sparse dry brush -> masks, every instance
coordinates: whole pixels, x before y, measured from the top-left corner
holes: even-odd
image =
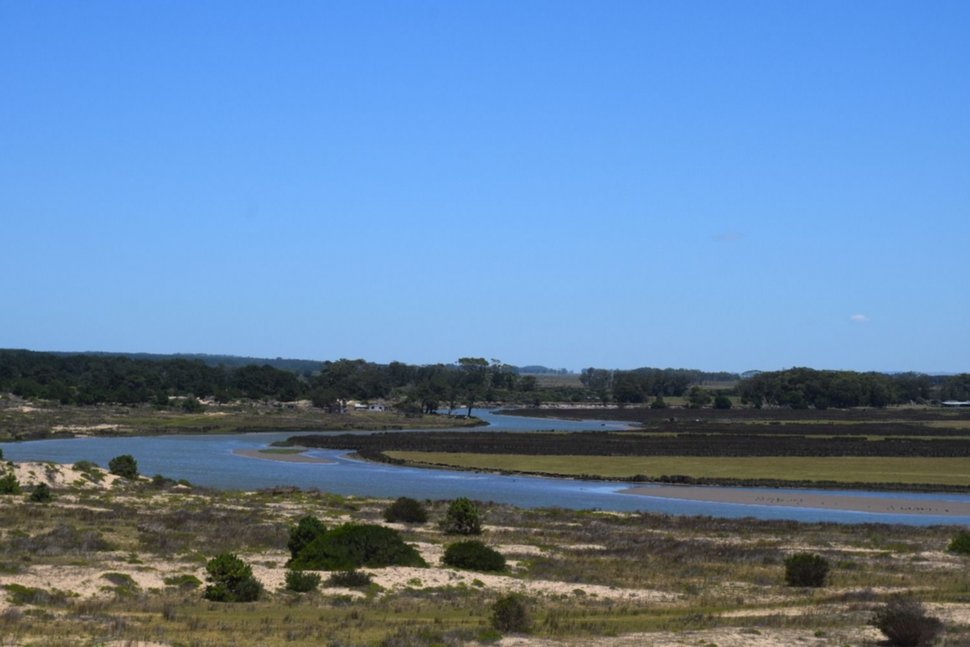
[[[349,517],[358,524],[378,522],[388,502],[353,500],[289,488],[256,493],[184,493],[135,488],[120,491],[60,490],[49,505],[6,505],[0,519],[0,585],[16,584],[24,589],[1,589],[0,636],[26,644],[94,644],[96,640],[145,641],[190,645],[422,645],[494,640],[493,605],[511,590],[527,591],[531,633],[541,638],[595,642],[600,638],[636,632],[697,632],[697,642],[720,644],[721,637],[745,630],[780,634],[783,645],[803,639],[828,646],[865,643],[870,617],[894,590],[919,589],[925,601],[964,604],[968,588],[963,559],[945,551],[956,529],[875,525],[860,526],[523,509],[491,504],[485,507],[488,543],[509,557],[510,568],[501,575],[456,572],[462,577],[433,579],[443,551],[458,538],[444,536],[436,524],[410,526],[400,534],[405,543],[420,546],[431,568],[393,580],[394,569],[366,569],[371,583],[353,591],[326,587],[302,596],[284,592],[290,530],[302,516],[318,519],[324,528],[339,528]],[[259,601],[230,605],[203,601],[200,583],[207,560],[222,549],[236,553],[267,586]],[[822,554],[833,566],[828,587],[816,592],[786,586],[784,560],[795,551]],[[43,584],[36,576],[40,569],[83,571],[94,588]],[[430,518],[443,519],[451,502],[429,503]],[[965,628],[950,623],[946,640],[957,641]]]

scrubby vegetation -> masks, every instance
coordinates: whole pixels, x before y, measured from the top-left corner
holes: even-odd
[[[291,532],[302,518],[312,517],[325,529],[303,547],[335,533],[349,521],[358,526],[381,522],[389,501],[280,488],[258,492],[220,492],[85,482],[54,488],[55,501],[43,506],[27,504],[25,496],[5,499],[0,524],[0,634],[9,643],[48,645],[155,642],[159,644],[282,647],[286,645],[465,645],[498,640],[499,634],[529,633],[544,643],[741,645],[760,634],[765,644],[835,647],[879,644],[880,632],[868,623],[896,592],[917,591],[931,611],[946,623],[946,644],[963,645],[970,635],[964,559],[945,550],[959,528],[805,523],[560,510],[525,510],[498,504],[488,504],[488,542],[507,558],[505,570],[496,575],[447,567],[448,546],[469,538],[443,536],[437,524],[402,526],[397,536],[420,553],[431,568],[371,567],[357,571],[287,575]],[[781,575],[794,545],[807,554],[822,554],[831,564],[825,591],[788,586]],[[266,586],[257,599],[241,605],[207,600],[199,579],[212,588],[221,583],[251,577]],[[322,579],[313,593],[298,595],[285,589],[294,577],[313,579]],[[207,567],[216,551],[225,551],[239,560],[211,575]],[[451,501],[428,501],[429,518],[443,519]],[[503,601],[513,591],[522,605]],[[225,600],[248,597],[216,594]]]
[[[138,476],[138,469],[137,462],[134,457],[128,454],[123,454],[110,459],[108,465],[109,471],[113,474],[129,480],[135,480]]]
[[[959,530],[953,537],[948,546],[948,552],[965,555],[970,555],[970,531],[964,530]]]
[[[320,520],[313,516],[307,515],[299,519],[296,525],[290,528],[287,547],[291,555],[291,561],[296,558],[303,549],[309,544],[326,533],[326,527]]]
[[[421,524],[428,522],[428,515],[426,507],[421,502],[409,497],[400,497],[384,510],[384,520],[391,523],[395,522]]]
[[[51,501],[53,497],[49,486],[45,483],[40,483],[34,486],[28,498],[31,502],[38,503],[47,503]]]
[[[785,558],[785,581],[789,586],[802,587],[824,587],[830,568],[829,562],[823,557],[817,554],[803,553],[798,553]]]
[[[928,615],[920,601],[910,596],[894,596],[883,606],[876,610],[871,621],[886,637],[893,647],[930,647],[943,630],[943,624],[939,619]]]
[[[309,592],[317,589],[321,581],[321,577],[319,574],[312,572],[288,570],[285,576],[285,589],[296,592]]]
[[[414,548],[405,543],[398,532],[389,528],[374,525],[349,523],[337,527],[318,536],[300,550],[289,564],[295,570],[343,570],[361,567],[412,566],[427,566],[425,562]]]
[[[518,594],[509,594],[499,598],[492,606],[491,623],[494,628],[501,632],[526,633],[530,630],[531,624],[525,600]]]
[[[477,505],[465,497],[459,497],[450,503],[442,525],[443,531],[447,534],[470,535],[479,535],[482,531],[482,525],[481,514]]]
[[[253,576],[252,568],[234,554],[225,552],[210,560],[206,565],[208,585],[205,590],[204,597],[209,600],[219,602],[250,602],[258,599],[262,591],[262,584]]]
[[[327,582],[328,586],[354,588],[368,586],[372,584],[372,579],[367,573],[357,570],[343,570],[332,573]]]
[[[0,495],[15,495],[21,493],[21,488],[15,474],[10,472],[0,476]]]
[[[457,568],[480,571],[492,571],[496,572],[505,570],[506,566],[505,558],[497,551],[476,540],[469,540],[451,544],[446,548],[443,559],[444,564]]]

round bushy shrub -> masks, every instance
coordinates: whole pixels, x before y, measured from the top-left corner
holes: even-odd
[[[428,521],[428,513],[424,505],[420,502],[412,498],[406,497],[400,497],[384,510],[384,520],[391,523],[396,522],[422,524]]]
[[[133,456],[126,454],[114,457],[109,462],[108,466],[111,473],[132,481],[138,477],[138,470],[137,463]]]
[[[526,633],[530,628],[530,619],[525,601],[520,595],[510,594],[500,598],[493,604],[491,618],[492,626],[499,631],[503,632]]]
[[[45,483],[38,483],[33,489],[29,497],[29,501],[37,503],[46,503],[51,501],[53,497],[49,486]]]
[[[204,597],[209,600],[221,602],[247,602],[257,600],[262,592],[262,585],[253,576],[251,567],[233,554],[227,552],[219,555],[209,561],[206,566],[207,574],[207,579],[210,583],[205,590]]]
[[[970,532],[965,530],[961,530],[953,537],[948,547],[949,552],[960,554],[970,554]]]
[[[296,558],[301,551],[310,543],[318,537],[323,535],[327,531],[324,525],[320,520],[315,517],[307,515],[298,520],[297,525],[290,528],[287,546],[291,553],[291,561]]]
[[[785,561],[785,579],[788,586],[803,587],[823,587],[830,568],[826,559],[816,554],[800,553],[788,557]]]
[[[446,534],[475,535],[481,534],[481,516],[477,506],[465,496],[453,500],[447,511],[443,524],[443,529]]]
[[[321,581],[321,577],[318,573],[300,571],[288,570],[285,575],[285,589],[296,592],[309,592],[317,589]]]
[[[365,566],[377,568],[389,566],[418,566],[423,567],[427,565],[418,552],[411,546],[405,543],[398,532],[392,529],[376,525],[348,523],[331,530],[319,536],[303,548],[290,562],[291,569],[300,570],[347,570]]]
[[[476,540],[470,540],[455,543],[448,546],[443,557],[444,564],[457,568],[480,571],[503,571],[506,566],[505,558],[497,551]]]
[[[905,596],[894,596],[884,606],[876,611],[870,622],[886,636],[890,644],[896,647],[927,647],[933,644],[938,635],[942,632],[943,624],[938,618],[928,616],[921,602],[913,598]]]
[[[368,586],[372,583],[372,579],[367,573],[356,570],[346,570],[334,572],[327,581],[328,586],[343,587],[352,588]]]
[[[732,408],[732,403],[729,397],[722,394],[718,394],[720,395],[715,396],[713,405],[715,409],[728,410]]]
[[[13,472],[10,472],[0,477],[0,495],[15,495],[21,493],[21,488],[16,476]]]

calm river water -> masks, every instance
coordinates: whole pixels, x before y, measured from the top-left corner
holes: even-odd
[[[235,456],[234,450],[257,449],[286,438],[305,434],[288,432],[223,435],[184,435],[58,439],[0,444],[6,459],[17,461],[51,461],[65,463],[88,459],[104,467],[114,455],[132,454],[144,475],[159,474],[213,488],[250,490],[286,484],[349,495],[386,497],[409,496],[421,499],[446,499],[462,496],[529,507],[553,507],[626,511],[645,511],[682,515],[700,515],[856,523],[881,522],[917,525],[946,524],[970,524],[970,517],[889,514],[662,499],[620,493],[631,484],[619,482],[559,479],[399,467],[350,459],[344,451],[314,450],[309,455],[333,459],[333,463],[290,463]],[[480,409],[474,414],[490,423],[494,430],[538,431],[547,430],[603,430],[624,428],[616,423],[562,421],[497,415]],[[905,498],[970,502],[970,495],[936,494],[907,494]],[[893,498],[893,493],[844,491],[851,495]]]

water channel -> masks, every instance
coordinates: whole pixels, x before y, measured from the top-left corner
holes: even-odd
[[[519,476],[391,466],[352,459],[344,450],[311,450],[308,455],[332,460],[328,463],[293,463],[250,458],[237,455],[235,451],[261,449],[275,441],[311,433],[343,433],[347,432],[271,432],[263,433],[118,437],[85,437],[0,444],[6,459],[16,461],[51,461],[65,464],[87,459],[104,467],[113,456],[130,453],[138,461],[140,472],[147,475],[161,474],[207,487],[246,490],[289,485],[349,495],[384,497],[410,496],[421,499],[448,499],[461,496],[528,507],[553,507],[623,511],[644,511],[680,515],[699,515],[855,523],[879,522],[917,525],[948,524],[970,525],[970,517],[880,513],[686,500],[624,494],[630,483]],[[499,415],[479,409],[473,413],[491,424],[490,430],[543,431],[606,430],[624,428],[620,423],[539,419]],[[837,494],[883,498],[897,497],[901,495],[883,492],[792,490],[772,489],[770,493]],[[970,503],[970,495],[941,493],[905,494],[906,499]]]

